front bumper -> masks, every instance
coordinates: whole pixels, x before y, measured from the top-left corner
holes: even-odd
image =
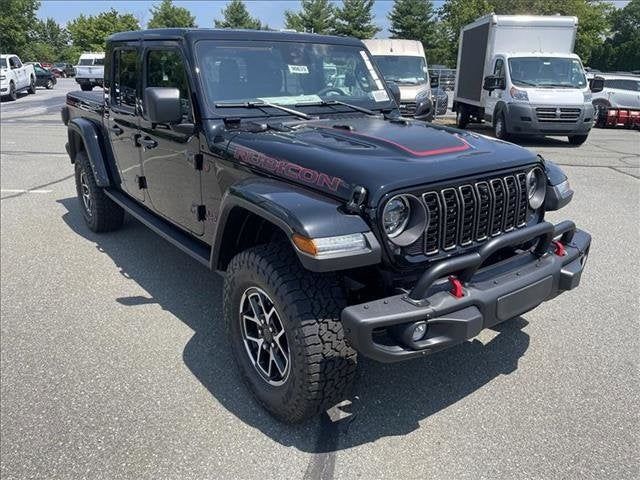
[[[584,135],[589,133],[595,121],[595,113],[593,105],[589,103],[578,105],[557,107],[553,118],[549,118],[549,114],[546,115],[538,112],[536,108],[550,108],[550,105],[536,105],[512,103],[507,106],[507,129],[508,133],[519,135]],[[563,121],[562,115],[564,115],[562,108],[575,109],[579,109],[580,112],[575,120],[574,119]]]
[[[591,241],[590,234],[575,228],[573,222],[566,221],[555,226],[546,222],[506,234],[489,241],[477,252],[444,260],[426,270],[411,292],[348,307],[341,312],[341,319],[351,345],[363,355],[382,362],[391,362],[418,357],[445,349],[475,336],[482,330],[526,312],[563,292],[577,287],[586,261]],[[535,249],[522,252],[508,259],[484,268],[480,268],[487,259],[500,249],[538,239]],[[405,341],[378,333],[394,331],[413,325],[417,322],[427,322],[426,335],[419,341]],[[446,276],[455,273],[461,282],[463,295],[458,297],[451,294]],[[554,242],[556,237],[562,237],[559,241],[563,248]]]

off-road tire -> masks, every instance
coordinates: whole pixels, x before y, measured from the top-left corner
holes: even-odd
[[[15,84],[12,80],[10,83],[9,89],[9,93],[7,97],[9,101],[14,101],[17,99],[18,95],[16,91]]]
[[[572,145],[581,145],[587,141],[588,135],[570,135],[572,136],[568,136],[569,143]]]
[[[122,226],[124,218],[124,210],[109,198],[105,194],[103,189],[96,184],[95,178],[87,156],[84,151],[80,151],[75,158],[75,175],[76,187],[79,203],[83,217],[88,227],[93,231],[97,233],[106,232],[116,230]],[[86,188],[91,198],[90,204],[87,208],[83,199],[83,188]],[[84,185],[82,180],[84,173]]]
[[[34,77],[31,77],[30,84],[30,85],[27,91],[28,91],[28,94],[36,94],[36,88],[35,81]]]
[[[315,274],[304,270],[289,245],[282,241],[250,248],[236,255],[229,264],[223,288],[223,308],[226,327],[235,359],[243,378],[258,401],[278,419],[287,423],[297,423],[324,411],[345,399],[354,380],[357,364],[357,354],[347,343],[339,317],[341,309],[346,305],[344,293],[335,274]],[[243,293],[253,286],[264,291],[272,300],[286,332],[290,355],[289,375],[281,386],[273,386],[262,377],[252,363],[245,348],[241,331],[240,306]]]
[[[81,84],[80,86],[82,91],[92,91],[93,89],[93,85]]]

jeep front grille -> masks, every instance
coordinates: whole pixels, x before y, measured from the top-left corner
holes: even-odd
[[[526,173],[518,172],[496,177],[463,183],[427,191],[421,195],[429,217],[429,223],[424,233],[419,240],[404,250],[409,255],[425,254],[433,255],[468,246],[476,242],[481,242],[492,236],[496,236],[526,225],[528,206],[526,187]]]

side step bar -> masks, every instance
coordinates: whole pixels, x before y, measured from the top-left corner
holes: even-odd
[[[210,258],[211,248],[159,217],[155,215],[125,194],[116,190],[110,189],[104,189],[105,194],[126,211],[146,226],[205,266],[210,267]]]

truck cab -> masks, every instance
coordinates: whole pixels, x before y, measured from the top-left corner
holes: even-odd
[[[0,57],[0,94],[2,98],[6,98],[11,101],[17,100],[19,92],[26,91],[30,94],[36,94],[36,75],[33,65],[27,64],[23,64],[19,57],[14,54],[2,54]]]
[[[576,17],[499,16],[490,14],[463,28],[459,53],[459,68],[454,99],[454,109],[457,113],[458,126],[463,129],[471,119],[492,122],[496,138],[505,139],[512,135],[566,135],[572,144],[580,144],[585,141],[594,122],[594,110],[592,104],[592,89],[598,89],[597,85],[588,85],[581,59],[572,52],[577,24]]]

